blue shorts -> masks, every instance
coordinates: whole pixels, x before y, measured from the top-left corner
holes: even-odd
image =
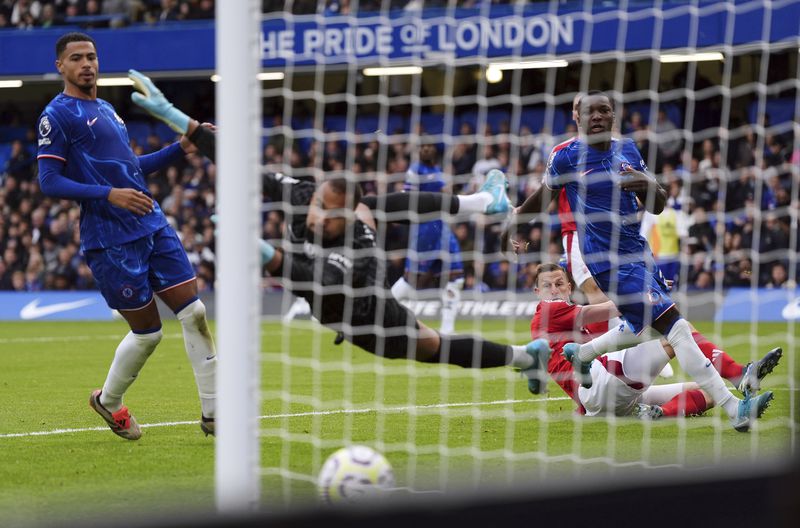
[[[593,275],[600,288],[614,301],[618,309],[634,331],[638,334],[646,327],[650,325],[674,305],[660,271],[651,258],[644,262],[637,262],[620,265],[616,268],[602,272]]]
[[[416,274],[432,273],[437,275],[442,273],[443,262],[442,255],[442,237],[449,237],[447,251],[450,257],[447,261],[450,272],[457,271],[463,271],[464,267],[460,254],[460,246],[454,234],[440,219],[435,221],[422,223],[410,230],[409,235],[411,249],[417,250],[419,261],[414,261],[407,257],[405,261],[405,271]]]
[[[181,242],[172,228],[167,226],[149,235],[125,244],[104,249],[85,251],[86,261],[94,276],[100,290],[110,308],[120,310],[134,310],[146,306],[152,299],[154,294],[191,280],[195,277],[195,272],[187,257]]]
[[[657,259],[658,265],[664,278],[668,280],[671,280],[675,283],[672,288],[676,287],[680,274],[680,261],[678,257],[669,257],[671,258]]]

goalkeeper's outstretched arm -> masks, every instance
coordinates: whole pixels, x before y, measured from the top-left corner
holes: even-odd
[[[177,132],[184,135],[198,147],[199,151],[215,163],[215,135],[213,130],[203,126],[196,120],[192,119],[173,105],[154,84],[148,77],[135,70],[129,70],[128,76],[133,81],[135,90],[131,95],[132,101],[152,115],[165,123]]]

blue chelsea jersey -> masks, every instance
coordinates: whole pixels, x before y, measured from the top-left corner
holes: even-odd
[[[89,100],[75,98],[61,93],[48,104],[38,120],[38,158],[51,158],[65,162],[61,174],[68,179],[82,184],[118,188],[132,188],[140,191],[151,197],[138,159],[131,148],[127,130],[123,121],[117,114],[111,104],[101,99]],[[153,201],[153,211],[147,215],[139,216],[125,209],[114,206],[106,198],[79,200],[81,211],[80,228],[82,249],[87,250],[112,247],[139,239],[168,225],[167,221],[157,202]]]
[[[442,192],[445,184],[441,168],[437,165],[429,166],[419,162],[415,162],[410,165],[406,175],[404,190],[411,190],[429,192]]]
[[[580,245],[587,265],[593,274],[601,273],[618,264],[643,261],[650,252],[647,242],[639,233],[640,227],[638,216],[640,207],[635,192],[621,190],[619,184],[627,177],[620,173],[629,168],[643,172],[648,170],[633,140],[627,138],[622,140],[613,139],[609,151],[599,151],[580,139],[560,145],[553,150],[546,169],[544,181],[546,186],[553,190],[564,188],[578,228]]]

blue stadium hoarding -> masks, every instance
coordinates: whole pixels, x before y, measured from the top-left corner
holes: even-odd
[[[264,68],[279,68],[289,63],[300,65],[355,63],[360,66],[421,60],[440,61],[443,56],[459,59],[525,57],[572,54],[584,50],[593,52],[719,47],[765,41],[796,43],[800,38],[800,0],[780,0],[769,3],[751,0],[720,2],[705,0],[695,3],[666,1],[657,9],[653,3],[631,0],[625,10],[595,2],[588,13],[581,2],[493,5],[489,8],[444,10],[430,9],[408,12],[398,9],[384,16],[364,12],[360,16],[266,15],[262,25],[261,48]],[[112,29],[87,30],[98,42],[102,72],[123,72],[133,67],[148,72],[211,71],[215,70],[214,21],[201,21]],[[60,34],[73,28],[59,27],[54,29],[24,30],[0,30],[0,77],[54,74],[54,43]]]
[[[753,321],[786,322],[800,320],[800,288],[778,289],[742,289],[729,289],[719,303],[714,290],[690,292],[692,302],[686,298],[680,302],[682,310],[693,320],[715,320],[725,322],[748,322]],[[115,319],[115,315],[98,291],[50,291],[46,292],[0,292],[0,321],[77,320],[98,321]],[[459,309],[459,317],[464,319],[501,318],[518,318],[529,319],[535,311],[537,303],[530,293],[500,292],[477,293],[465,290]],[[440,316],[441,302],[437,295],[427,298],[423,298],[405,303],[417,317],[434,319]],[[268,318],[278,318],[284,316],[283,294],[279,291],[264,292],[262,299],[262,315]],[[215,312],[215,298],[212,292],[201,293],[201,298],[212,316]],[[164,319],[173,319],[174,315],[166,306],[159,302],[159,311]],[[296,312],[300,317],[308,318],[308,310],[302,308]]]

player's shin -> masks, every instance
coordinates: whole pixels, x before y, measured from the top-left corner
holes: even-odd
[[[679,362],[684,371],[708,393],[718,406],[723,407],[729,416],[735,416],[739,401],[726,386],[724,381],[708,359],[704,356],[693,339],[690,327],[687,321],[681,318],[674,322],[666,337],[672,347]]]
[[[578,357],[582,362],[587,363],[599,356],[606,353],[622,349],[631,344],[640,342],[640,338],[632,331],[628,325],[623,322],[605,333],[580,346]]]
[[[512,347],[470,336],[440,336],[440,347],[436,357],[439,362],[469,368],[492,368],[511,364],[515,352]]]
[[[692,336],[703,354],[707,359],[711,360],[712,364],[722,377],[730,381],[733,385],[738,386],[742,376],[744,367],[732,358],[722,349],[698,332],[693,332]]]
[[[120,343],[117,348],[100,396],[100,403],[111,412],[117,412],[122,406],[122,399],[124,394],[136,378],[141,369],[162,338],[162,332],[160,327],[151,331],[142,333],[129,332]]]
[[[176,315],[182,326],[185,346],[187,354],[193,369],[200,399],[203,417],[210,418],[215,418],[216,389],[215,384],[216,356],[214,343],[207,324],[205,307],[201,300],[197,299],[179,311]]]

